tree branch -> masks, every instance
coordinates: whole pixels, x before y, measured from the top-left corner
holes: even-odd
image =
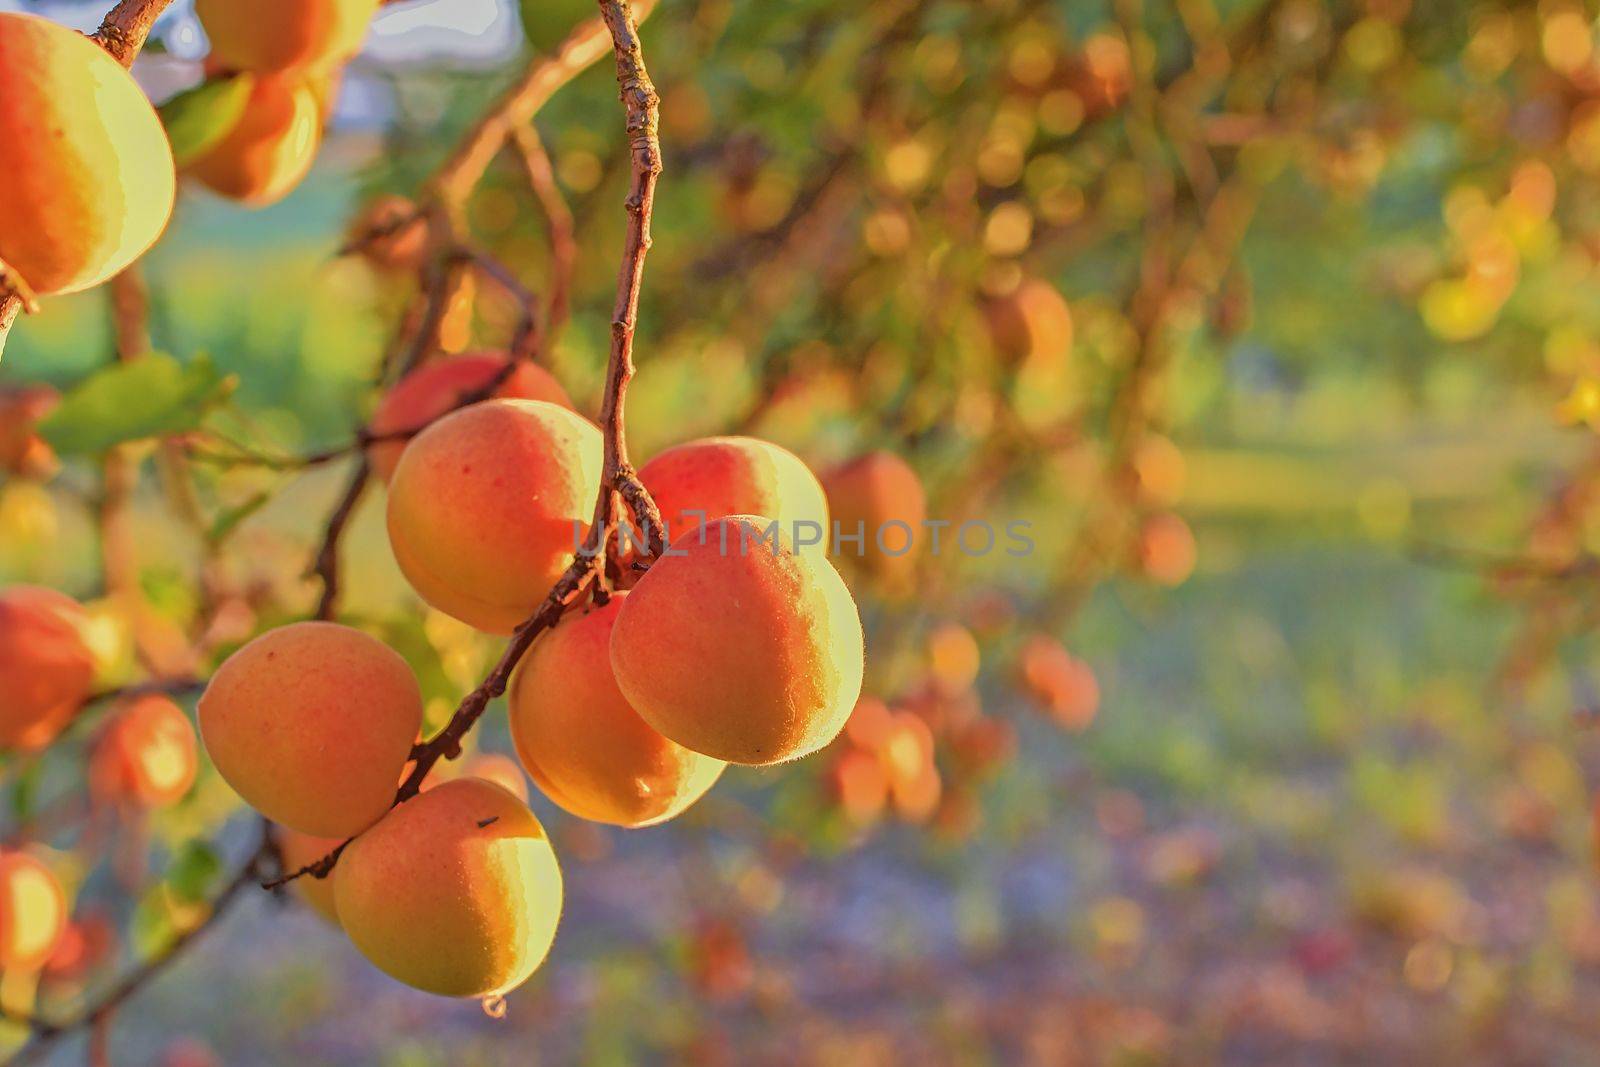
[[[156,20],[169,5],[172,0],[121,0],[105,17],[92,38],[125,68],[131,66],[135,58],[143,47]]]

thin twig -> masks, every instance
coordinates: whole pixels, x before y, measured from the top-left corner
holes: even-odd
[[[546,306],[543,348],[553,346],[570,315],[571,293],[578,249],[575,233],[575,220],[556,179],[550,158],[534,123],[530,122],[515,128],[514,143],[529,184],[545,215],[550,251],[550,283]]]

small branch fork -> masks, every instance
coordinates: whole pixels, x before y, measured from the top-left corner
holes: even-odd
[[[607,376],[600,417],[604,440],[604,467],[589,535],[576,557],[536,611],[516,629],[503,654],[483,682],[463,699],[443,731],[414,749],[412,769],[396,793],[396,806],[418,795],[428,774],[441,759],[454,759],[461,754],[461,743],[492,701],[504,693],[516,667],[538,636],[557,624],[567,609],[580,601],[585,591],[604,598],[605,565],[615,546],[614,538],[620,521],[619,500],[626,501],[633,521],[645,532],[644,563],[660,554],[662,530],[660,514],[627,458],[624,415],[626,392],[634,373],[633,348],[645,259],[651,243],[650,228],[656,184],[662,168],[658,135],[658,98],[646,69],[629,0],[598,0],[604,23],[611,36],[629,138],[632,180],[625,206],[629,219],[619,274]],[[264,883],[264,888],[275,889],[303,876],[328,877],[349,840],[321,859]]]

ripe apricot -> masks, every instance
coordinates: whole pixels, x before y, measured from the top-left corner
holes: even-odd
[[[674,817],[699,799],[718,778],[726,764],[678,745],[649,726],[629,704],[612,676],[609,647],[614,623],[628,596],[618,593],[604,606],[584,615],[568,617],[535,645],[515,675],[510,691],[510,730],[522,763],[541,790],[560,807],[582,818],[629,827],[652,825]]]
[[[501,786],[526,804],[529,797],[527,779],[522,768],[514,758],[496,752],[480,752],[462,761],[460,767],[460,776],[481,779]]]
[[[553,941],[562,906],[562,877],[545,830],[527,806],[502,787],[479,779],[463,778],[445,782],[394,809],[347,848],[333,873],[338,914],[351,940],[369,960],[392,977],[427,992],[454,997],[482,997],[501,994],[523,983],[544,959]]]
[[[504,353],[482,352],[443,358],[425,364],[405,376],[388,392],[370,420],[368,431],[376,437],[419,430],[458,407],[461,400],[484,388],[504,367],[508,358]],[[528,361],[518,361],[510,374],[496,389],[494,397],[545,401],[571,410],[572,404],[565,390],[548,371]],[[375,442],[367,450],[374,469],[385,481],[389,480],[408,441],[400,439]]]
[[[217,670],[199,701],[199,724],[205,748],[224,779],[247,802],[268,817],[300,832],[326,837],[348,837],[370,826],[390,807],[402,769],[423,721],[419,686],[405,660],[381,642],[355,629],[331,623],[301,622],[271,630],[240,648]]]
[[[89,38],[67,27],[30,15],[0,12],[0,255],[34,292],[42,295],[76,291],[94,286],[127,266],[153,244],[165,227],[174,205],[176,179],[170,146],[157,114],[131,75]]]
[[[113,714],[97,740],[89,762],[89,779],[92,791],[103,801],[152,808],[172,803],[184,796],[194,781],[197,768],[197,746],[193,728],[185,714],[171,699],[157,695],[145,695],[129,700]]]
[[[1037,277],[1025,280],[1012,292],[986,305],[991,334],[997,349],[1010,360],[1031,361],[1054,364],[1065,360],[1072,348],[1074,329],[1070,306],[1055,287]]]
[[[1019,663],[1021,683],[1030,696],[1064,727],[1073,731],[1082,731],[1093,721],[1100,701],[1099,685],[1091,668],[1055,641],[1043,635],[1035,635],[1024,644]]]
[[[724,436],[691,441],[660,452],[639,469],[639,477],[657,504],[670,537],[676,538],[710,519],[736,514],[762,515],[779,521],[784,532],[795,536],[797,522],[808,521],[817,524],[815,535],[824,552],[830,535],[828,503],[820,482],[799,457],[777,445],[750,437]]]
[[[658,560],[626,598],[613,626],[610,656],[618,686],[630,705],[655,729],[688,749],[731,762],[764,766],[800,757],[827,745],[841,730],[860,694],[864,665],[864,637],[856,605],[836,571],[818,555],[795,552],[787,534],[778,530],[776,547],[761,540],[770,522],[761,516],[727,516],[683,535],[671,553]]]
[[[196,0],[195,9],[211,45],[211,58],[225,68],[243,71],[270,72],[306,67],[327,67],[356,54],[381,0]]]
[[[835,554],[847,559],[861,559],[869,568],[886,575],[902,575],[909,569],[923,542],[923,524],[927,516],[926,496],[920,479],[904,460],[889,451],[872,451],[834,469],[823,479],[835,526],[843,539],[863,532],[864,540],[860,545],[844,540]]]
[[[85,639],[90,620],[80,605],[57,591],[35,586],[15,586],[0,592],[0,749],[38,749],[51,742],[91,693],[95,663]]]
[[[278,827],[277,838],[285,871],[296,871],[317,862],[329,854],[342,843],[342,839],[321,837],[302,833],[285,827]],[[308,875],[297,878],[290,884],[304,903],[330,923],[339,925],[332,877],[316,878]]]
[[[236,125],[219,142],[186,167],[186,172],[220,195],[254,207],[266,206],[281,200],[304,179],[314,160],[320,139],[321,115],[318,94],[308,82],[293,75],[256,75],[244,111]]]
[[[1136,550],[1138,568],[1145,576],[1158,584],[1170,587],[1181,585],[1193,572],[1197,558],[1197,548],[1194,536],[1188,524],[1178,515],[1171,513],[1159,513],[1146,518],[1139,529]]]
[[[402,572],[423,599],[445,613],[485,632],[509,633],[537,607],[569,563],[592,515],[602,468],[602,443],[598,429],[578,415],[548,402],[504,399],[475,404],[439,419],[410,442],[392,476],[387,509],[389,540]]]
[[[20,851],[0,851],[0,969],[34,970],[43,965],[51,956],[66,926],[67,910],[64,893],[54,873],[37,858]]]

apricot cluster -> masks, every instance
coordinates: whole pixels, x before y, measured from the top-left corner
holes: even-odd
[[[24,289],[40,295],[74,292],[97,285],[128,265],[152,245],[166,226],[176,197],[173,156],[157,114],[131,75],[92,40],[69,28],[32,15],[0,12],[0,256]]]
[[[186,173],[212,191],[249,206],[267,206],[280,200],[302,182],[314,161],[338,84],[340,65],[355,54],[377,9],[379,0],[197,0],[195,9],[212,47],[207,66],[215,78],[237,79],[245,100],[222,129],[214,132],[183,165]]]

